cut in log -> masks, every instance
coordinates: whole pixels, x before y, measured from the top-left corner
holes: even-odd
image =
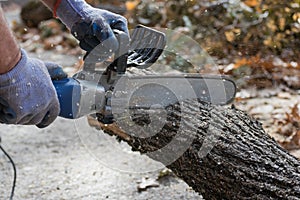
[[[198,192],[206,199],[300,199],[300,162],[294,157],[276,143],[277,142],[265,133],[260,123],[248,116],[245,112],[233,108],[226,108],[212,105],[196,101],[190,100],[180,104],[173,105],[172,109],[168,109],[168,120],[162,129],[155,136],[147,138],[138,137],[128,132],[128,127],[126,128],[127,133],[120,129],[116,124],[108,125],[104,125],[91,118],[89,121],[92,126],[100,126],[104,132],[113,135],[117,135],[121,139],[125,141],[131,146],[133,151],[138,151],[142,153],[148,153],[161,149],[173,140],[178,132],[178,123],[184,124],[184,131],[181,132],[180,138],[192,139],[192,142],[183,154],[172,163],[164,163],[166,158],[152,156],[149,154],[151,158],[163,163],[197,192]],[[200,149],[204,145],[207,138],[214,140],[213,147],[206,155],[202,155]],[[141,116],[137,119],[135,119],[135,123],[142,124],[147,120],[147,116]],[[132,133],[136,133],[140,126],[132,126]],[[183,115],[188,119],[188,121],[183,121]],[[176,149],[172,152],[176,154]]]

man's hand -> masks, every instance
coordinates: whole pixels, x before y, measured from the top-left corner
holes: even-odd
[[[72,33],[80,42],[80,47],[88,52],[93,54],[94,56],[98,56],[99,61],[108,57],[119,48],[119,44],[114,32],[112,31],[115,29],[123,32],[129,35],[127,24],[127,20],[122,16],[105,10],[94,8],[83,1],[85,0],[70,1],[72,0],[62,0],[57,10],[57,16],[70,28]]]
[[[67,77],[67,76],[58,65],[51,63],[45,63],[37,59],[28,58],[25,51],[22,49],[22,58],[13,69],[5,74],[0,75],[0,122],[8,124],[36,125],[40,128],[46,127],[54,121],[58,115],[60,110],[56,91],[52,83],[51,78],[56,79],[61,79]],[[51,76],[50,78],[49,72]]]

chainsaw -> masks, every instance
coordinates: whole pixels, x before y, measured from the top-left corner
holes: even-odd
[[[98,120],[105,124],[109,124],[115,121],[114,114],[123,112],[127,109],[146,109],[158,107],[165,108],[177,102],[189,99],[196,99],[218,105],[223,105],[231,103],[234,99],[236,92],[236,85],[229,77],[220,75],[185,74],[173,75],[149,75],[145,74],[137,76],[125,72],[129,68],[146,69],[155,63],[164,51],[166,44],[166,35],[162,32],[156,30],[139,24],[134,30],[129,40],[128,36],[124,33],[116,30],[114,32],[119,42],[119,47],[118,51],[114,53],[114,59],[110,61],[101,61],[104,66],[104,70],[96,70],[100,60],[90,59],[88,54],[85,58],[83,69],[71,77],[60,80],[54,80],[53,83],[56,89],[60,105],[60,116],[65,118],[74,119],[87,115],[96,114]]]

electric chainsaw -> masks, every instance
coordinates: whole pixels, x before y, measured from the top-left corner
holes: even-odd
[[[114,53],[114,60],[110,61],[101,61],[105,68],[104,70],[96,70],[100,60],[88,59],[90,55],[86,56],[83,69],[72,77],[53,82],[57,92],[60,104],[60,116],[65,118],[74,119],[91,114],[96,114],[99,121],[108,124],[114,122],[114,114],[123,112],[127,109],[134,109],[139,108],[146,109],[158,107],[165,108],[177,102],[187,99],[196,99],[218,105],[224,105],[233,101],[236,93],[236,85],[229,77],[218,75],[185,74],[175,75],[146,75],[134,76],[124,72],[129,68],[146,69],[156,62],[164,50],[166,43],[166,35],[162,32],[140,25],[138,25],[131,35],[131,41],[125,33],[115,30],[114,32],[119,42],[119,50]]]

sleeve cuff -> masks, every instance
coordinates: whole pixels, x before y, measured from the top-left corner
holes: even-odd
[[[18,79],[22,79],[22,78],[24,74],[22,73],[23,69],[21,68],[25,67],[28,59],[26,51],[23,49],[21,49],[21,58],[15,67],[14,67],[8,72],[4,74],[0,75],[0,86],[3,87],[11,84],[15,82],[17,78]]]

